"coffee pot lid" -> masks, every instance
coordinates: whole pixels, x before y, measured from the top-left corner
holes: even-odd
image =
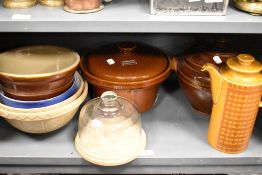
[[[252,55],[246,54],[240,54],[235,57],[233,57],[227,60],[227,66],[232,70],[237,72],[250,74],[251,73],[259,73],[262,69],[262,65],[259,61],[255,60],[255,59]]]

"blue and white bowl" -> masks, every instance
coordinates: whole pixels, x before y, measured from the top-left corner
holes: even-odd
[[[74,81],[72,85],[68,90],[61,94],[55,97],[49,99],[37,101],[22,101],[13,99],[8,97],[3,94],[3,92],[0,92],[0,95],[2,103],[8,106],[16,108],[30,109],[35,108],[39,108],[53,105],[61,102],[65,100],[74,94],[78,89],[81,83],[81,82],[78,76],[77,77],[75,73],[74,80]]]

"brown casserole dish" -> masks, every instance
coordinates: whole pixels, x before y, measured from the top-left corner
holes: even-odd
[[[212,108],[213,103],[212,101],[210,79],[208,73],[201,71],[202,66],[207,63],[211,63],[216,64],[220,67],[227,59],[236,55],[227,45],[227,41],[223,38],[219,38],[212,44],[208,46],[206,44],[202,44],[196,45],[190,48],[185,51],[183,59],[179,60],[173,58],[173,67],[177,66],[176,71],[177,71],[180,85],[191,104],[193,108],[202,113],[210,115]],[[214,59],[217,61],[215,63]]]
[[[120,96],[127,98],[130,101],[137,107],[140,112],[144,112],[150,109],[154,104],[156,100],[159,85],[169,76],[171,69],[170,59],[161,51],[154,47],[139,43],[129,42],[122,42],[120,43],[110,44],[94,50],[83,58],[82,59],[80,65],[85,77],[94,87],[94,92],[95,96],[99,96],[106,91],[114,91]]]

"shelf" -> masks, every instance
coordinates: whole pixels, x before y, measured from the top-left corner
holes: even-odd
[[[0,32],[124,32],[157,33],[257,33],[262,34],[262,18],[259,16],[253,16],[243,12],[239,11],[232,7],[228,7],[227,16],[150,16],[148,0],[113,0],[113,2],[106,5],[104,10],[97,13],[87,14],[73,14],[65,12],[62,8],[50,8],[39,5],[30,9],[18,10],[11,10],[0,7]],[[21,16],[17,16],[18,13]]]
[[[70,173],[74,174],[79,173],[109,173],[113,174],[124,173],[140,174],[141,173],[235,173],[258,173],[262,171],[262,123],[257,123],[261,125],[256,127],[248,149],[244,153],[233,155],[224,154],[213,149],[207,144],[207,131],[209,118],[200,114],[192,109],[185,98],[182,92],[178,87],[175,80],[171,79],[161,87],[157,107],[151,111],[142,115],[143,126],[147,134],[147,144],[146,151],[138,159],[127,165],[113,168],[108,168],[96,166],[90,164],[81,159],[74,148],[73,140],[77,130],[77,117],[68,125],[62,129],[50,134],[42,135],[32,135],[23,133],[16,130],[7,124],[4,120],[0,120],[0,173]]]
[[[111,168],[95,166],[81,159],[74,148],[74,137],[77,131],[77,116],[67,126],[53,133],[42,135],[33,135],[22,133],[8,125],[4,120],[0,118],[0,173],[69,173],[73,174],[96,173],[122,174],[177,173],[237,173],[246,174],[262,172],[262,119],[255,128],[248,150],[243,153],[235,155],[224,154],[213,149],[207,144],[207,133],[209,118],[198,113],[192,109],[176,83],[172,79],[161,87],[158,105],[153,110],[142,115],[143,126],[147,134],[147,149],[139,158],[127,165]],[[106,4],[105,9],[98,13],[86,14],[73,14],[65,12],[62,8],[50,8],[39,5],[30,9],[16,10],[6,9],[0,6],[0,32],[26,32],[30,36],[25,40],[25,36],[9,34],[4,40],[2,48],[30,43],[51,43],[56,42],[60,44],[65,42],[73,48],[82,44],[92,46],[108,40],[117,39],[118,33],[217,33],[262,34],[262,18],[258,16],[253,16],[237,10],[230,6],[226,16],[150,16],[148,0],[113,0],[113,3]],[[113,36],[88,34],[92,42],[86,43],[86,35],[77,36],[61,37],[48,37],[42,34],[39,41],[31,32],[80,32],[117,33]],[[174,38],[170,39],[174,35],[164,34],[166,36],[149,36],[145,37],[130,35],[122,38],[138,38],[149,43],[164,45],[165,48],[185,40],[183,37],[178,40]],[[168,43],[165,38],[169,38]],[[177,50],[172,47],[172,51]]]

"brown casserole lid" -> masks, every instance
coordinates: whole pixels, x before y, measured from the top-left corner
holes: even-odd
[[[219,67],[220,67],[225,64],[226,60],[231,57],[234,57],[236,54],[236,52],[231,50],[230,47],[225,47],[228,45],[225,43],[223,43],[223,48],[221,45],[220,47],[215,44],[211,44],[210,46],[202,45],[196,45],[185,51],[185,53],[184,60],[181,61],[178,67],[179,71],[179,73],[183,78],[184,82],[186,79],[189,84],[194,85],[198,87],[202,87],[209,88],[210,86],[210,80],[209,76],[206,72],[202,72],[201,69],[203,65],[207,63],[211,63],[215,64]]]
[[[111,88],[117,86],[117,89],[134,88],[139,88],[151,86],[154,84],[158,84],[165,80],[169,74],[171,66],[170,64],[170,60],[163,52],[156,48],[144,44],[131,42],[120,42],[122,43],[117,43],[106,45],[94,50],[81,60],[81,67],[89,82],[93,84]]]
[[[222,62],[220,63],[224,63],[227,59],[227,58],[231,57],[235,55],[236,54],[231,51],[228,51],[216,48],[212,48],[212,49],[207,48],[203,45],[196,45],[188,50],[185,54],[185,62],[191,66],[192,67],[200,71],[201,71],[202,66],[207,63],[221,64],[219,63],[215,63],[214,58],[216,56],[218,56],[221,60]]]

